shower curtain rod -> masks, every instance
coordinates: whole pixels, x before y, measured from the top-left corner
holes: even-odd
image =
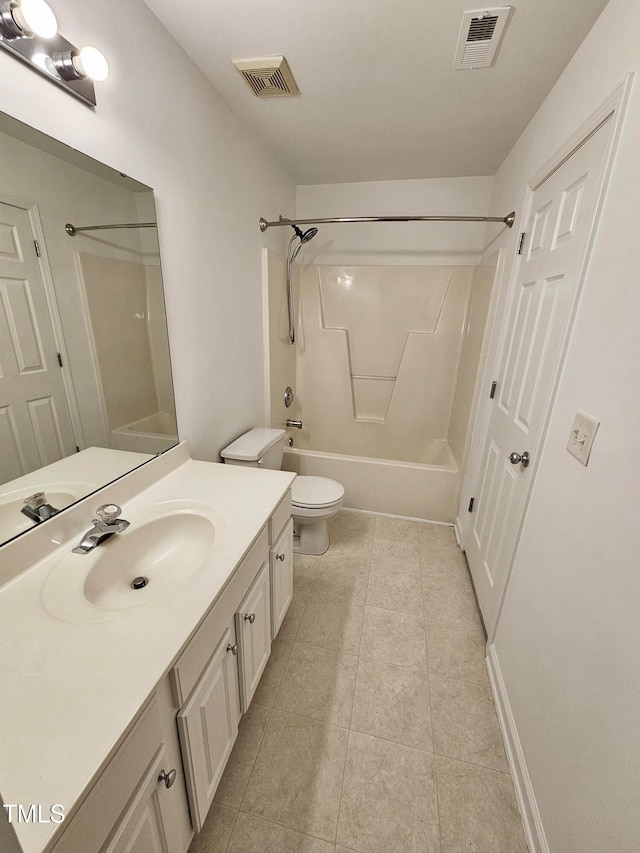
[[[276,221],[267,221],[262,217],[259,221],[260,229],[263,233],[270,227],[276,226],[299,225],[313,225],[333,223],[391,222],[432,221],[463,222],[496,222],[506,224],[510,229],[513,225],[516,217],[515,211],[504,217],[478,216],[398,216],[364,217],[323,218],[309,219],[289,219],[281,217]]]
[[[157,223],[153,222],[147,223],[132,223],[114,224],[100,225],[77,227],[68,222],[65,226],[65,230],[68,235],[73,237],[80,232],[99,230],[124,229],[145,228],[157,227]]]

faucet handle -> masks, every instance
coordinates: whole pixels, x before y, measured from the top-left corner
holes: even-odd
[[[121,507],[115,504],[105,504],[98,507],[96,511],[96,522],[99,521],[107,524],[111,524],[117,520],[121,512],[122,512]]]
[[[46,497],[44,491],[40,491],[35,493],[23,500],[23,505],[29,509],[36,510],[43,506],[46,502]]]

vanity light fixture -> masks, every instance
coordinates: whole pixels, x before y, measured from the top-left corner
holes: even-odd
[[[94,81],[102,81],[107,78],[109,71],[107,60],[96,47],[88,46],[79,49],[58,34],[55,14],[45,0],[0,0],[0,46],[33,69],[90,106],[96,106]]]
[[[52,39],[57,33],[57,21],[52,9],[44,0],[4,0],[0,5],[0,34],[2,38],[10,41],[23,38],[31,38],[38,36],[43,39]]]

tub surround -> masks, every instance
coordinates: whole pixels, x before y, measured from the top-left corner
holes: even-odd
[[[5,803],[62,803],[68,817],[147,700],[180,653],[285,494],[294,478],[289,472],[260,471],[192,460],[185,442],[77,504],[29,534],[0,547],[0,562],[6,583],[0,590],[0,621],[4,646],[0,727],[11,736],[6,739],[0,776],[0,788]],[[54,566],[66,555],[89,526],[97,503],[119,502],[124,519],[153,504],[180,500],[201,501],[209,505],[217,520],[212,564],[132,616],[91,625],[61,621],[48,613],[41,598],[44,584]],[[24,853],[38,853],[49,845],[57,825],[20,823],[13,826]]]

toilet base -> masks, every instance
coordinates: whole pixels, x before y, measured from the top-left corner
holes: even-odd
[[[323,519],[313,521],[308,519],[301,520],[294,517],[294,540],[293,549],[295,553],[318,556],[324,554],[330,545],[327,521]]]

